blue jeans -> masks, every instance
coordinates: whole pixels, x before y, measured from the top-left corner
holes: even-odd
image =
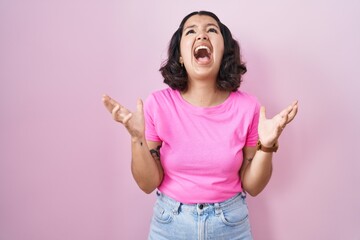
[[[217,203],[184,204],[176,201],[157,191],[157,200],[154,207],[154,211],[150,227],[149,240],[241,240],[251,240],[252,238],[245,194],[241,193],[223,202]]]

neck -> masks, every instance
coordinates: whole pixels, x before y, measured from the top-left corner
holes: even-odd
[[[222,103],[226,100],[229,95],[229,92],[225,91],[218,90],[215,85],[215,84],[194,83],[189,81],[188,90],[184,92],[182,92],[182,96],[184,100],[195,106],[204,107],[209,107],[218,105]]]

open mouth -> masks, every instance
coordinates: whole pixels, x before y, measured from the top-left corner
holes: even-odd
[[[211,52],[209,48],[209,47],[202,45],[197,47],[196,47],[194,52],[194,56],[199,63],[208,63],[210,61],[211,57]]]

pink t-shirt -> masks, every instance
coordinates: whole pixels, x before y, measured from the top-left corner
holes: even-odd
[[[160,157],[164,172],[164,178],[158,189],[166,195],[182,203],[203,203],[220,202],[230,198],[242,191],[240,179],[238,172],[242,164],[243,158],[242,150],[244,146],[255,146],[258,139],[257,131],[260,105],[255,97],[240,91],[232,92],[222,104],[211,107],[195,107],[183,99],[179,91],[168,88],[152,93],[145,102],[146,139],[150,141],[161,141]]]

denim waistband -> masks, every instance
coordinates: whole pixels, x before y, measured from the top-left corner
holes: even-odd
[[[202,210],[208,208],[214,209],[216,213],[217,212],[224,208],[228,208],[237,203],[240,201],[244,203],[245,203],[246,194],[245,192],[241,192],[230,198],[222,202],[210,203],[198,203],[188,204],[179,202],[172,198],[164,194],[159,191],[156,192],[159,202],[160,200],[161,204],[167,206],[168,209],[173,211],[176,214],[179,210],[181,206],[181,211],[187,211]]]

